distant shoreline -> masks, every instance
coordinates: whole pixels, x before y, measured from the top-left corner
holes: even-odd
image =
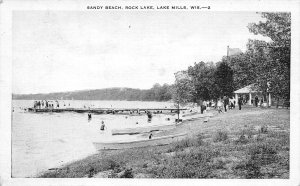
[[[89,90],[71,91],[61,92],[47,93],[25,94],[12,94],[12,99],[15,100],[116,100],[139,101],[168,101],[172,99],[172,91],[171,93],[172,86],[167,84],[162,85],[156,84],[150,89],[142,90],[143,89],[123,88],[111,88],[99,89]]]

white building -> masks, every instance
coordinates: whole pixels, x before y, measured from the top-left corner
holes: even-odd
[[[235,91],[234,90],[236,103],[237,105],[238,101],[238,97],[241,96],[245,98],[246,98],[248,106],[249,105],[253,105],[255,96],[258,96],[260,101],[262,97],[264,102],[266,101],[263,95],[262,96],[262,91],[260,91],[253,85],[255,84],[252,84],[242,88]],[[272,105],[271,93],[268,93],[268,97],[269,105]]]

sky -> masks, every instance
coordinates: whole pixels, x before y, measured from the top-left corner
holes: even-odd
[[[175,80],[174,72],[185,70],[196,62],[205,61],[219,62],[226,53],[227,46],[245,51],[248,39],[266,39],[261,36],[257,36],[249,32],[247,27],[248,23],[254,22],[258,23],[262,19],[260,15],[254,12],[214,12],[136,11],[110,11],[104,12],[98,11],[94,12],[84,11],[14,11],[13,16],[12,40],[13,68],[12,91],[17,94],[44,93],[115,87],[125,87],[145,89],[151,88],[155,83],[166,84],[172,84]]]

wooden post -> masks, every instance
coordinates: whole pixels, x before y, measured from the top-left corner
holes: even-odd
[[[178,111],[177,115],[178,113],[178,118],[177,122],[179,122],[179,99],[178,101]]]

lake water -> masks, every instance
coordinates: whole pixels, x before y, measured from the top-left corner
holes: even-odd
[[[41,172],[51,168],[57,167],[68,162],[85,157],[97,152],[92,143],[94,141],[112,141],[126,139],[137,138],[136,135],[122,135],[111,136],[111,130],[118,128],[138,127],[161,124],[169,124],[175,121],[176,115],[173,116],[161,114],[154,115],[151,123],[148,123],[146,114],[135,116],[106,114],[92,115],[92,120],[88,121],[87,113],[74,113],[70,112],[60,113],[38,113],[24,112],[23,107],[33,107],[33,101],[25,100],[13,100],[12,125],[12,177],[29,177],[34,176]],[[174,108],[173,103],[165,102],[150,102],[128,101],[60,101],[60,107],[84,108],[84,106],[88,107],[113,108]],[[101,120],[105,122],[107,129],[106,131],[100,131]],[[168,117],[172,119],[169,121],[165,120]]]

